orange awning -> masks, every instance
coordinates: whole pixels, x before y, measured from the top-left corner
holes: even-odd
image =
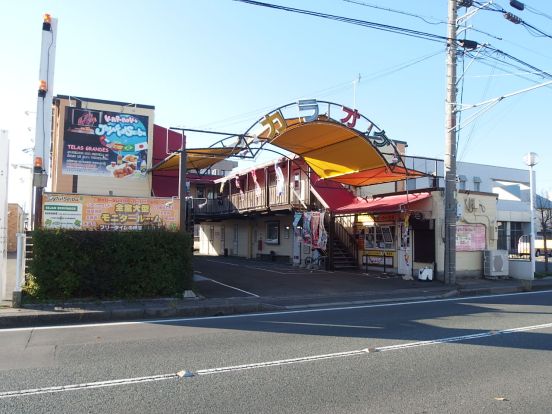
[[[301,118],[279,118],[279,126],[265,129],[258,134],[257,139],[264,145],[269,144],[302,157],[312,170],[322,179],[328,179],[352,186],[360,186],[399,181],[409,178],[422,177],[425,173],[405,168],[394,145],[383,135],[369,136],[323,115],[311,122],[306,122]],[[187,149],[187,169],[204,170],[229,157],[237,156],[246,149],[247,141],[245,140],[235,146]],[[176,152],[152,168],[152,170],[179,170],[180,155]]]
[[[187,162],[187,170],[201,170],[209,168],[213,165],[228,158],[229,157],[238,154],[243,148],[227,147],[222,148],[200,148],[188,149],[186,150]],[[173,153],[152,168],[152,170],[158,171],[177,170],[179,169],[180,159],[180,153]]]
[[[289,123],[286,129],[269,142],[273,145],[301,156],[320,178],[329,179],[353,186],[360,186],[404,180],[407,177],[419,177],[425,174],[396,165],[389,164],[383,154],[363,135],[354,130],[336,122],[319,120],[307,123]]]

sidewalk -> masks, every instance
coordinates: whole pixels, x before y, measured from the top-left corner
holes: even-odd
[[[62,306],[51,304],[27,304],[18,309],[9,307],[6,301],[0,308],[0,329],[61,324],[72,324],[115,321],[159,319],[182,317],[216,316],[257,312],[262,312],[331,306],[346,306],[390,302],[447,298],[458,296],[471,296],[552,289],[552,277],[533,281],[530,287],[518,280],[486,280],[482,279],[462,281],[454,287],[435,282],[422,287],[394,290],[386,290],[380,289],[376,291],[333,295],[311,295],[276,297],[245,297],[208,299],[202,298],[188,299],[163,299],[132,301],[76,302],[66,303]]]

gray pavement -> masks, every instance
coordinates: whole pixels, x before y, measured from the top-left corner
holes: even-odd
[[[405,280],[397,276],[361,272],[333,272],[297,268],[289,265],[236,258],[195,256],[194,262],[196,298],[167,298],[147,300],[117,301],[76,301],[61,303],[35,304],[25,303],[22,308],[12,308],[9,302],[4,302],[0,309],[0,328],[8,328],[57,324],[72,324],[111,321],[153,319],[179,317],[212,316],[329,306],[343,306],[370,303],[436,299],[462,295],[478,295],[552,289],[552,278],[535,280],[528,284],[518,280],[497,280],[475,279],[461,281],[453,286],[434,281]]]
[[[108,325],[57,326],[0,331],[3,347],[0,363],[0,413],[11,413],[367,413],[550,413],[550,365],[552,361],[551,291],[504,295],[451,298],[445,300],[315,309],[209,318],[189,318]]]

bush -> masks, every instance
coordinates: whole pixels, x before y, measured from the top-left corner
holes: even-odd
[[[33,256],[30,266],[31,276],[25,290],[26,294],[37,299],[95,298],[101,299],[114,298],[139,298],[180,295],[184,290],[192,288],[192,240],[190,235],[174,231],[156,229],[131,232],[78,231],[72,230],[50,230],[41,229],[33,231]]]

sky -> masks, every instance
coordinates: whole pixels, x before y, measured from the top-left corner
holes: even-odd
[[[446,46],[443,41],[431,41],[333,20],[226,0],[103,1],[86,2],[45,0],[6,2],[1,6],[0,44],[3,58],[0,67],[0,129],[9,130],[11,164],[30,165],[33,159],[22,150],[33,147],[41,37],[42,14],[49,13],[58,20],[54,94],[155,105],[155,124],[238,133],[243,133],[262,116],[280,106],[302,99],[315,98],[355,107],[384,130],[390,138],[408,142],[407,155],[445,158]],[[478,114],[481,107],[461,111],[461,122],[474,121],[463,126],[458,139],[457,161],[525,169],[523,156],[530,151],[540,155],[536,167],[536,192],[552,191],[552,149],[550,131],[552,85],[510,96]],[[518,61],[552,74],[552,38],[529,32],[525,26],[507,21],[500,12],[481,10],[466,21],[467,28],[459,35],[507,53],[519,62],[486,52],[459,62],[459,75],[465,69],[457,88],[465,106],[476,104],[550,81]],[[325,13],[446,36],[447,0],[372,0],[272,0],[274,4]],[[535,28],[551,34],[552,4],[549,0],[527,0],[524,12],[510,8],[508,0],[501,0],[493,4],[515,14]],[[9,201],[28,206],[31,189],[28,169],[10,169]],[[188,147],[204,147],[216,142],[219,136],[188,133]],[[252,161],[243,161],[239,166],[248,167]],[[459,16],[466,14],[466,8],[460,8]]]

